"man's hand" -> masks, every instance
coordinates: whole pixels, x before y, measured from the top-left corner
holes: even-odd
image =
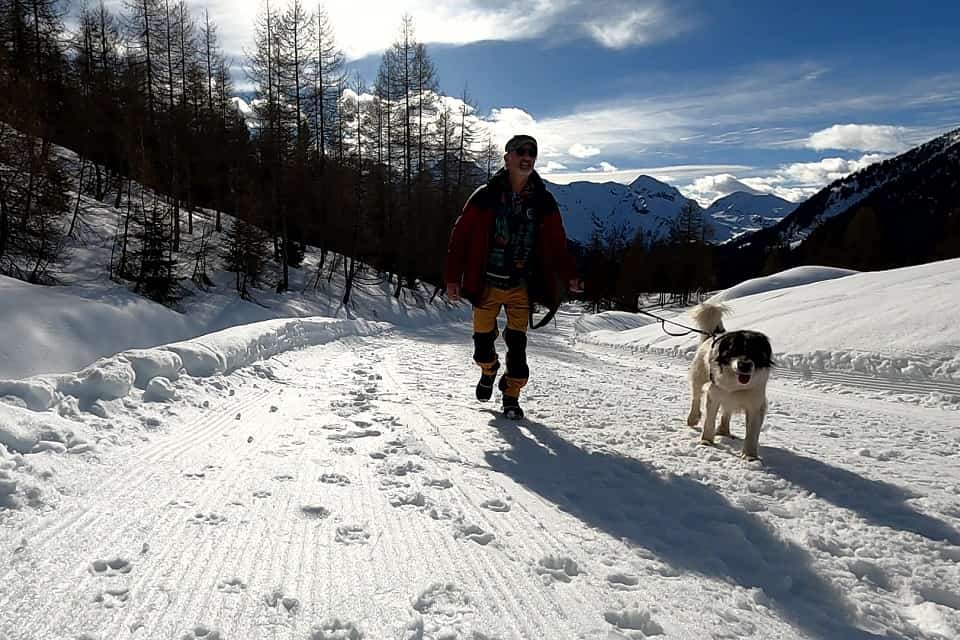
[[[574,278],[569,280],[568,287],[570,292],[575,293],[584,293],[584,285],[583,280],[578,278]]]
[[[449,282],[446,286],[446,294],[449,300],[456,302],[460,300],[460,285],[455,282]]]

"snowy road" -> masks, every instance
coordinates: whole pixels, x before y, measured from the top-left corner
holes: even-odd
[[[960,436],[955,412],[872,399],[868,391],[829,395],[791,381],[773,383],[768,429],[761,436],[762,464],[739,459],[739,440],[705,449],[685,423],[687,397],[685,365],[571,342],[570,318],[562,316],[559,329],[531,336],[531,378],[524,404],[530,420],[511,424],[472,399],[476,373],[468,327],[443,327],[371,337],[355,337],[285,354],[223,377],[178,380],[179,401],[163,407],[161,426],[146,437],[60,471],[57,483],[65,494],[58,508],[36,515],[28,511],[11,513],[0,528],[0,639],[64,639],[457,638],[780,638],[957,637],[960,632]],[[145,404],[130,402],[118,422],[142,418]]]

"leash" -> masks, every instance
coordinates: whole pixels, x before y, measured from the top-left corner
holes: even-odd
[[[676,322],[656,315],[639,308],[638,313],[645,315],[659,321],[662,329],[666,334],[672,337],[683,337],[695,333],[703,335],[709,338],[715,338],[718,333],[705,331]],[[682,333],[671,333],[666,327],[667,322],[687,330]]]

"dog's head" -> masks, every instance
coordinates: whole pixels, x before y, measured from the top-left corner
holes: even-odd
[[[766,335],[755,331],[738,330],[724,333],[716,337],[712,348],[714,364],[725,378],[735,379],[738,385],[748,386],[754,378],[759,376],[765,379],[774,363],[771,344]]]

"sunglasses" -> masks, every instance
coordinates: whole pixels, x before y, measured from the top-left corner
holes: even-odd
[[[513,153],[519,157],[524,157],[537,158],[537,150],[529,146],[525,146],[514,150]]]

